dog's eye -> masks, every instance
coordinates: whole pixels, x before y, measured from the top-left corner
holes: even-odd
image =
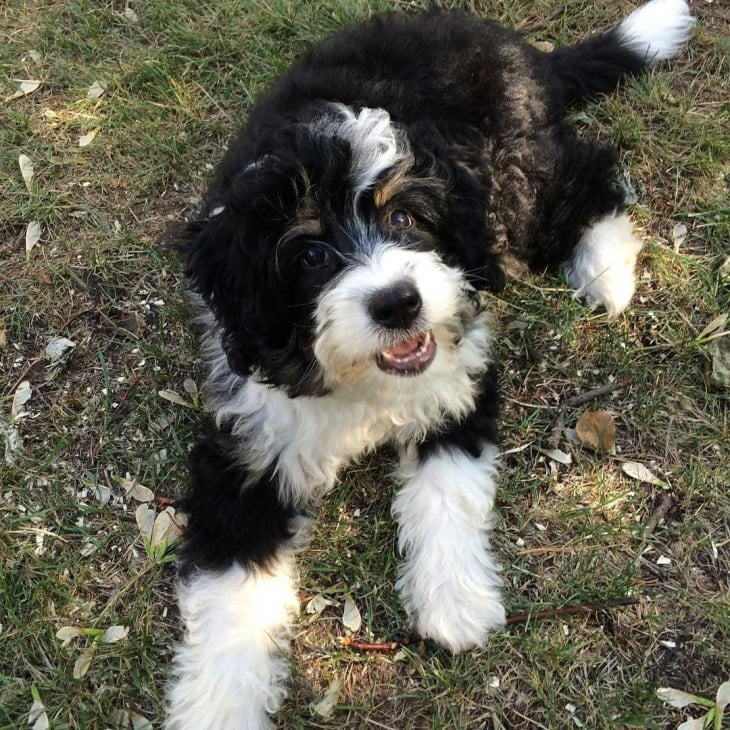
[[[409,229],[413,225],[413,221],[410,215],[404,211],[400,210],[391,211],[389,218],[389,223],[391,227],[398,229]]]
[[[330,261],[330,254],[324,247],[315,245],[310,245],[304,252],[301,259],[303,266],[310,269],[319,269],[328,265]]]

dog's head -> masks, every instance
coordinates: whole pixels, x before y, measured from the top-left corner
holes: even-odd
[[[458,348],[461,337],[480,311],[478,290],[500,288],[504,282],[486,230],[486,191],[466,167],[444,152],[449,147],[427,129],[406,130],[394,124],[385,110],[364,108],[358,111],[342,105],[318,104],[301,120],[276,127],[259,142],[253,159],[234,146],[222,164],[200,219],[187,225],[183,243],[192,284],[216,315],[222,329],[224,347],[234,371],[283,388],[291,395],[318,395],[349,381],[421,375],[447,351]]]

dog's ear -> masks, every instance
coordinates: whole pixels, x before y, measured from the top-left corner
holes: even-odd
[[[440,180],[446,195],[444,203],[445,216],[441,233],[441,243],[448,259],[462,268],[470,283],[479,290],[499,291],[504,287],[505,279],[499,256],[494,250],[495,236],[488,223],[489,182],[476,176],[472,169],[483,169],[483,161],[475,159],[470,166],[469,153],[476,158],[477,153],[445,141],[435,126],[428,123],[420,123],[408,129],[408,135],[413,147],[416,170],[426,178],[433,176]]]
[[[319,385],[319,371],[313,364],[309,339],[312,329],[296,318],[306,316],[306,307],[289,310],[291,292],[282,287],[281,270],[276,257],[277,243],[280,239],[283,222],[296,206],[298,191],[292,171],[269,156],[261,163],[240,166],[240,171],[227,177],[219,176],[209,192],[203,214],[198,219],[187,224],[179,234],[176,248],[182,252],[190,285],[214,315],[219,329],[214,338],[220,338],[231,369],[239,375],[248,376],[255,370],[259,381],[285,387],[293,395],[303,392],[314,392]]]
[[[460,259],[468,280],[477,289],[498,292],[505,287],[505,275],[498,255],[494,251],[494,235],[488,224],[488,189],[464,164],[446,159],[441,162],[447,166],[451,180],[451,189],[449,198],[453,229],[453,244]]]
[[[176,237],[176,247],[184,258],[185,272],[192,288],[202,299],[215,316],[222,329],[223,343],[231,368],[241,375],[249,374],[256,358],[257,347],[255,325],[258,320],[257,303],[252,301],[251,276],[251,257],[246,251],[248,244],[244,239],[245,230],[238,230],[230,215],[225,215],[222,206],[207,206],[208,215],[192,221],[179,230]]]

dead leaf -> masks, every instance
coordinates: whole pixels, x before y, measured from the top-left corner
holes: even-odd
[[[104,485],[92,485],[92,490],[95,497],[104,505],[106,505],[110,502],[112,494],[110,488]]]
[[[143,503],[154,501],[154,495],[153,491],[145,486],[140,484],[135,481],[128,478],[122,478],[119,483],[125,491],[125,495]]]
[[[656,690],[656,694],[659,699],[673,707],[678,708],[683,708],[691,704],[703,704],[703,698],[699,697],[677,689],[666,687],[661,687]]]
[[[11,415],[14,419],[18,417],[21,412],[23,406],[29,401],[32,396],[32,390],[29,381],[23,381],[18,386],[15,392],[11,408]]]
[[[678,223],[673,227],[672,234],[674,253],[678,254],[681,247],[687,238],[688,230],[686,225],[682,223]]]
[[[357,633],[361,627],[362,623],[362,618],[360,612],[351,597],[346,597],[345,601],[342,619],[341,619],[344,626],[354,633]]]
[[[19,155],[18,162],[21,174],[27,189],[30,192],[32,188],[32,181],[34,174],[34,168],[32,160],[25,154]]]
[[[6,102],[29,95],[35,91],[41,86],[43,82],[39,80],[15,80],[18,81],[18,89],[11,95],[5,98],[4,101]]]
[[[76,343],[65,337],[55,337],[50,340],[45,349],[45,355],[48,361],[48,366],[52,368],[58,368],[67,360]]]
[[[716,707],[718,713],[722,714],[729,703],[730,705],[730,680],[720,685],[716,695]]]
[[[101,635],[99,639],[100,643],[115,643],[124,639],[128,636],[129,632],[128,626],[116,625],[108,628]]]
[[[138,527],[144,539],[148,542],[150,541],[155,520],[156,514],[154,509],[147,506],[147,504],[140,504],[135,511],[135,519]]]
[[[131,711],[130,716],[132,724],[132,730],[153,730],[153,726],[151,721],[145,717],[138,713]]]
[[[713,340],[710,344],[708,348],[712,363],[712,369],[710,375],[710,380],[713,385],[722,388],[730,388],[730,336],[724,336]]]
[[[600,410],[596,411],[586,411],[580,416],[575,429],[578,437],[582,443],[600,453],[612,453],[615,445],[615,424],[611,415],[605,411]]]
[[[40,239],[41,235],[41,229],[40,224],[36,221],[31,221],[27,227],[25,237],[25,245],[26,257],[28,257],[33,248],[34,248]]]
[[[99,98],[103,95],[106,90],[108,86],[107,82],[103,80],[95,80],[92,84],[87,91],[87,100],[94,100]]]
[[[65,626],[58,630],[55,635],[62,643],[62,648],[66,648],[71,643],[74,638],[85,635],[81,628],[72,626]]]
[[[334,605],[333,601],[327,598],[322,594],[317,594],[309,601],[307,603],[305,607],[305,612],[310,615],[318,615],[327,607]]]
[[[622,464],[622,471],[629,476],[637,480],[650,484],[666,486],[666,483],[659,479],[646,467],[642,463],[628,461]]]
[[[97,129],[92,130],[86,134],[81,136],[78,141],[78,147],[85,147],[90,145],[98,134],[100,129],[96,128]]]
[[[33,702],[28,715],[27,722],[33,730],[48,730],[50,726],[49,720],[43,703],[35,683],[31,687],[31,691],[33,698]]]
[[[72,675],[76,679],[82,678],[87,672],[89,668],[95,652],[95,645],[92,644],[82,652],[74,664]]]
[[[564,465],[570,465],[572,462],[572,458],[570,454],[556,448],[556,449],[547,450],[541,449],[540,451],[546,456],[552,460]]]
[[[190,406],[189,402],[175,391],[165,389],[158,391],[158,395],[164,399],[176,404],[186,407]]]
[[[312,711],[316,714],[326,719],[331,718],[333,714],[338,701],[342,685],[339,679],[335,677],[331,682],[322,699],[311,706]]]
[[[154,551],[158,546],[165,549],[174,542],[181,536],[182,532],[178,523],[175,517],[175,511],[173,507],[168,507],[160,513],[155,519],[150,537],[150,545]]]
[[[138,16],[133,9],[127,6],[120,14],[127,22],[138,24],[139,20]]]
[[[5,462],[9,465],[14,465],[16,455],[22,448],[22,439],[16,426],[6,423],[4,419],[0,418],[0,431],[2,433],[4,444],[4,456]]]
[[[0,349],[7,347],[7,334],[5,326],[5,322],[4,319],[0,318]]]

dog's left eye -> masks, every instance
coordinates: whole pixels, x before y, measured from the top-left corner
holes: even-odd
[[[391,211],[389,218],[389,223],[391,227],[398,229],[409,229],[413,224],[413,220],[407,212],[400,210]]]
[[[328,265],[330,261],[330,254],[323,246],[311,245],[303,252],[301,260],[304,267],[310,269],[320,269]]]

